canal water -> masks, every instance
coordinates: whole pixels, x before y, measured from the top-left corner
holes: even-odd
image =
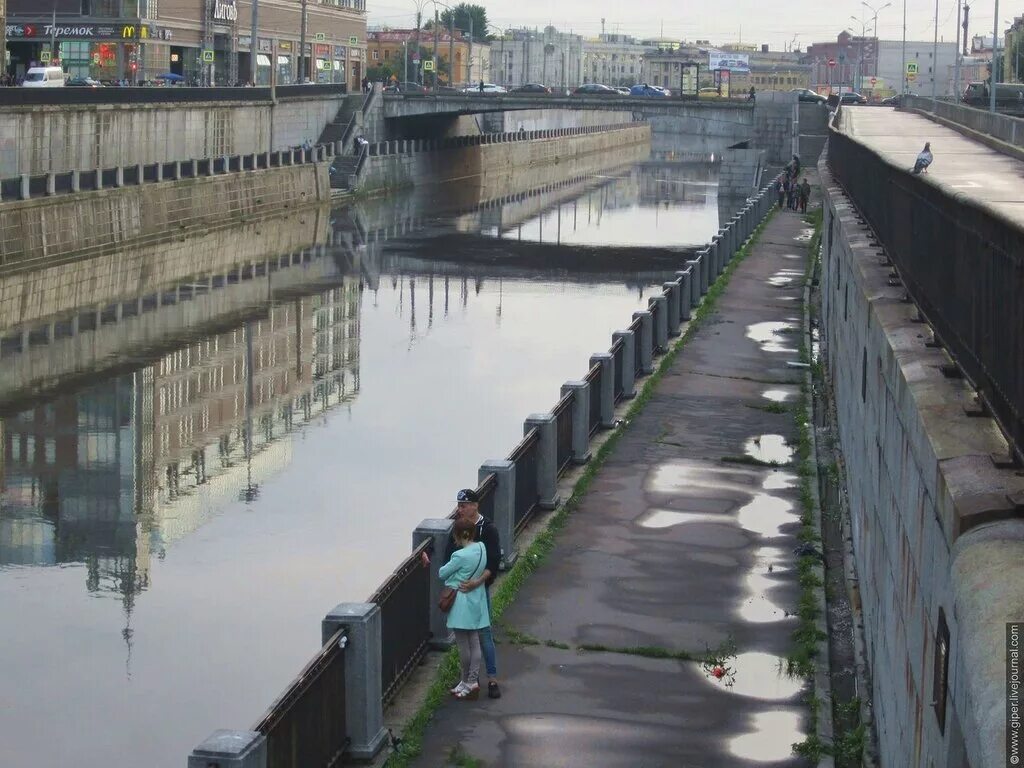
[[[173,331],[170,299],[147,315],[149,336],[127,333],[116,365],[87,372],[72,368],[44,385],[2,377],[0,388],[21,389],[3,414],[0,480],[0,604],[4,629],[0,729],[4,765],[91,768],[113,764],[177,766],[213,728],[249,728],[319,646],[321,617],[338,602],[365,600],[410,549],[412,530],[421,519],[448,514],[456,489],[475,483],[480,463],[505,456],[521,436],[524,417],[553,407],[562,382],[583,376],[591,353],[601,351],[678,265],[688,248],[709,240],[719,221],[713,168],[702,162],[659,160],[480,205],[436,189],[333,212],[327,240],[275,272],[264,301],[183,332]],[[95,327],[92,334],[117,334],[118,322]],[[193,286],[177,290],[175,302],[199,295]],[[226,280],[223,292],[244,287]]]

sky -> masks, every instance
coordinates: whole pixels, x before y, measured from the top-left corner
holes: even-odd
[[[688,40],[707,39],[714,43],[768,43],[772,50],[786,50],[796,35],[796,47],[802,49],[814,42],[832,41],[846,27],[860,35],[862,16],[869,35],[874,15],[858,0],[791,0],[775,3],[765,0],[736,0],[717,6],[722,11],[704,18],[708,0],[639,0],[633,4],[608,0],[515,0],[476,0],[488,10],[488,20],[500,26],[552,26],[587,36],[597,36],[602,30],[601,18],[605,18],[605,30],[640,37],[664,37]],[[396,27],[415,25],[416,0],[367,0],[369,24]],[[906,0],[907,40],[934,40],[936,4],[933,0]],[[903,1],[899,0],[878,13],[878,37],[894,41],[902,38]],[[957,0],[938,0],[939,40],[955,41],[957,29]],[[992,0],[972,4],[969,35],[992,33],[994,8]],[[1024,5],[1003,1],[1000,8],[1001,22],[1023,12]],[[433,15],[433,3],[421,0],[424,16]],[[877,8],[885,4],[884,0],[870,3]],[[1007,25],[1000,24],[1000,34]]]

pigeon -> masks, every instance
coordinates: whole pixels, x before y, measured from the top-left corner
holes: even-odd
[[[927,172],[927,169],[933,161],[933,155],[930,149],[930,142],[925,144],[924,148],[917,157],[912,173],[916,175],[921,173],[922,171]]]

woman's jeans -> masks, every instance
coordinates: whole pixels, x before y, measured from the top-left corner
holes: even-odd
[[[461,665],[461,679],[466,685],[473,686],[478,684],[481,650],[478,631],[472,630],[455,629],[454,632],[456,644],[458,645]]]
[[[479,639],[488,677],[493,678],[497,677],[496,658],[496,651],[491,626],[479,630]],[[488,612],[490,615],[490,608],[489,589],[486,594],[488,606]]]

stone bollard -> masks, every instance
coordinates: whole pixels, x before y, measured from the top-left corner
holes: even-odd
[[[46,176],[46,196],[54,196],[56,193],[56,178],[54,172],[49,172]]]
[[[449,630],[446,623],[446,615],[436,608],[443,585],[437,572],[444,563],[444,556],[451,533],[453,521],[449,519],[425,519],[414,529],[412,542],[414,551],[426,539],[433,539],[433,551],[430,557],[429,598],[430,624],[431,637],[430,646],[436,650],[444,650],[451,646]]]
[[[679,281],[671,281],[662,284],[666,293],[668,304],[667,323],[668,331],[668,336],[675,337],[680,335],[680,323],[681,319],[680,302],[681,285]]]
[[[537,485],[539,498],[538,505],[544,510],[553,510],[560,504],[560,498],[557,491],[557,474],[558,470],[557,453],[557,422],[552,413],[532,414],[524,421],[524,435],[534,428],[538,429],[537,464]]]
[[[123,166],[117,166],[115,170],[115,187],[119,187],[119,188],[124,186],[124,181]]]
[[[372,603],[342,603],[335,607],[322,621],[322,644],[326,643],[339,629],[345,628],[347,634],[344,652],[345,678],[346,724],[350,741],[347,753],[356,760],[372,760],[383,746],[386,736],[383,720],[382,695],[382,635],[380,606]]]
[[[217,730],[192,751],[187,760],[187,768],[266,768],[268,762],[266,739],[264,735],[256,731]]]
[[[482,482],[490,474],[495,474],[496,484],[494,492],[493,517],[492,521],[497,529],[502,547],[501,569],[506,570],[512,566],[519,555],[515,545],[516,481],[515,477],[516,467],[514,462],[506,460],[491,460],[481,465],[478,471],[478,481]]]
[[[74,169],[71,173],[71,192],[74,193],[79,192],[81,188],[80,177],[80,171]]]
[[[659,350],[666,350],[668,343],[668,316],[669,306],[667,297],[663,294],[652,297],[650,301],[652,305],[657,307],[657,314],[656,321],[653,325],[655,348]],[[654,314],[652,311],[652,319]]]
[[[691,285],[692,273],[692,268],[688,267],[684,270],[676,272],[680,287],[679,295],[680,299],[679,303],[680,313],[679,315],[680,321],[687,321],[691,319],[692,297],[692,289]]]
[[[654,349],[653,326],[653,318],[650,311],[639,311],[633,313],[633,321],[639,319],[641,323],[639,338],[635,341],[640,344],[640,368],[642,373],[646,375],[653,372],[653,353]]]
[[[698,252],[695,259],[686,261],[691,273],[691,307],[695,308],[699,304],[701,295],[700,288],[700,272],[701,268],[700,259],[700,252]]]
[[[561,397],[571,392],[575,395],[572,405],[573,415],[572,448],[572,460],[574,464],[581,465],[589,461],[591,455],[589,448],[589,384],[585,381],[569,381],[561,386]]]
[[[622,391],[622,398],[627,399],[635,398],[635,345],[636,341],[633,331],[625,330],[623,331],[614,331],[612,337],[614,342],[621,340],[623,344],[622,355],[623,364],[615,369]]]
[[[607,429],[614,427],[614,412],[615,402],[614,398],[615,372],[614,356],[609,352],[592,354],[589,361],[591,368],[596,364],[601,366],[601,373],[600,388],[598,392],[590,391],[590,397],[598,396],[600,400],[600,427]]]

